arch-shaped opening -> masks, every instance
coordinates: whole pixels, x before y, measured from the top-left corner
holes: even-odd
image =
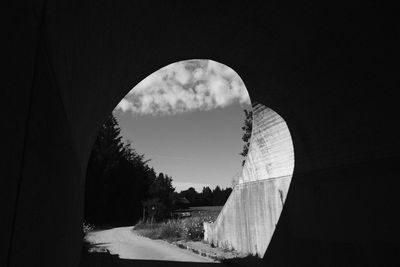
[[[293,145],[288,128],[284,120],[277,113],[261,104],[253,103],[251,117],[252,125],[243,167],[238,173],[232,194],[213,223],[201,222],[200,230],[202,239],[214,246],[233,249],[243,253],[263,255],[269,243],[280,215],[289,187],[294,165]],[[226,107],[235,102],[243,104],[250,104],[249,96],[243,82],[235,71],[228,67],[214,61],[206,60],[189,60],[171,64],[151,74],[132,89],[116,106],[115,110],[133,114],[150,115],[170,115],[196,111],[206,111]],[[121,182],[118,186],[148,186],[146,179],[172,184],[171,177],[158,175],[146,164],[146,160],[142,155],[131,149],[129,143],[125,145],[117,142],[115,146],[122,151],[122,155],[126,163],[122,167],[127,172],[122,175],[144,176],[128,183]],[[144,196],[143,192],[137,192],[136,204],[129,206],[133,210],[143,209],[142,219],[151,217],[151,225],[155,214],[152,210],[159,211],[166,200],[149,202],[143,201]],[[109,129],[113,129],[112,138],[118,140],[120,132],[115,119],[111,118],[107,121]],[[143,167],[142,174],[129,170],[129,164],[138,164]],[[104,186],[115,193],[115,189],[107,181]],[[120,171],[116,171],[110,176],[121,175]],[[168,91],[162,86],[168,85]],[[137,205],[139,199],[142,207]],[[118,195],[122,199],[126,196]],[[172,210],[168,209],[170,216]],[[112,201],[107,199],[102,202]]]

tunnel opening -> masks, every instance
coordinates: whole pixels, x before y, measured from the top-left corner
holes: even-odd
[[[210,247],[232,252],[233,257],[244,257],[251,254],[263,257],[279,218],[289,187],[294,165],[293,145],[286,123],[278,114],[259,103],[250,104],[250,99],[243,82],[231,68],[211,60],[190,60],[171,64],[152,74],[138,84],[121,100],[101,127],[90,157],[86,181],[85,223],[84,228],[90,242],[94,244],[92,251],[112,250],[122,258],[130,258],[129,253],[124,255],[107,240],[89,235],[96,224],[97,229],[113,226],[135,226],[133,231],[124,231],[124,236],[137,234],[156,239],[166,239],[178,246],[184,247],[178,236],[195,241],[203,241]],[[203,181],[180,182],[180,189],[186,186],[186,190],[176,190],[178,184],[174,183],[175,174],[154,169],[149,162],[157,158],[166,158],[166,155],[154,155],[154,151],[160,153],[159,143],[154,146],[153,151],[142,153],[136,146],[141,141],[139,132],[130,135],[128,132],[141,123],[140,119],[130,124],[131,116],[158,118],[165,122],[165,116],[172,115],[184,121],[189,125],[193,118],[185,117],[184,113],[192,115],[200,111],[207,115],[197,118],[206,121],[215,116],[223,118],[236,117],[245,109],[245,121],[240,117],[239,129],[242,125],[244,147],[239,138],[235,137],[242,153],[236,148],[235,155],[242,155],[235,162],[243,163],[231,168],[233,160],[221,163],[209,169],[225,168],[230,170],[230,174],[220,172],[219,176],[225,176],[225,188],[217,184],[214,189]],[[163,228],[180,233],[168,233],[166,237],[157,232],[161,221]],[[148,136],[157,129],[147,124],[143,135]],[[168,135],[174,136],[169,132],[158,139],[168,144]],[[170,120],[162,125],[176,128],[176,123]],[[215,147],[230,146],[221,142],[224,138],[214,144]],[[175,159],[185,161],[185,157],[174,155]],[[237,105],[235,110],[228,108],[235,101]],[[222,113],[223,108],[227,110],[226,114]],[[211,255],[208,248],[208,252],[200,253]]]

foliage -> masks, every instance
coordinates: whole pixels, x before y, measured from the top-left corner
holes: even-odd
[[[198,192],[192,187],[186,190],[181,191],[181,192],[174,195],[175,200],[179,198],[186,198],[190,202],[190,206],[194,207],[203,206],[220,206],[224,205],[229,196],[233,189],[229,187],[222,189],[217,185],[212,191],[208,186],[203,188],[202,192]],[[175,208],[180,208],[179,206],[175,206]]]
[[[208,219],[199,217],[194,217],[192,218],[187,218],[183,220],[184,222],[185,227],[184,229],[187,239],[194,240],[202,240],[204,236],[204,230],[203,223]]]
[[[82,228],[83,230],[84,235],[85,235],[89,232],[93,231],[95,227],[95,226],[91,224],[84,221],[83,224]]]
[[[211,222],[215,220],[215,218],[208,216],[197,216],[183,219],[171,219],[161,223],[152,223],[141,221],[134,227],[133,231],[143,236],[153,239],[162,239],[171,241],[184,240],[202,240],[204,236],[204,228],[203,226],[204,222]]]
[[[184,226],[182,220],[168,220],[167,222],[159,223],[152,223],[141,221],[134,226],[134,231],[140,235],[153,239],[158,239],[175,240],[185,238]]]
[[[242,162],[242,167],[245,163],[245,160],[247,156],[249,150],[250,144],[250,140],[252,131],[253,113],[250,109],[250,111],[245,109],[244,111],[245,115],[245,119],[244,124],[242,127],[242,129],[244,132],[242,138],[242,139],[244,142],[243,149],[241,153],[239,153],[240,155],[244,157],[244,159]]]
[[[123,224],[131,224],[136,222],[140,219],[152,222],[159,222],[170,218],[173,210],[180,208],[177,199],[182,198],[187,198],[192,206],[207,206],[212,205],[217,206],[224,205],[232,190],[231,188],[222,189],[218,186],[213,190],[205,186],[200,194],[193,188],[176,193],[172,185],[172,178],[162,172],[157,175],[153,168],[149,167],[148,162],[143,155],[136,152],[130,141],[122,142],[121,131],[115,118],[112,113],[101,126],[93,147],[87,167],[85,194],[85,221],[98,225]]]
[[[175,189],[172,185],[172,178],[167,175],[160,173],[158,176],[154,177],[152,181],[148,190],[149,195],[148,199],[142,202],[143,206],[145,210],[145,216],[150,219],[152,223],[154,220],[159,221],[165,219],[169,217],[173,207],[173,198]]]
[[[152,197],[150,188],[153,182],[158,181],[154,169],[148,166],[148,162],[141,153],[140,155],[134,150],[130,141],[123,143],[120,134],[121,131],[114,116],[111,114],[101,126],[92,150],[87,168],[85,194],[85,220],[98,225],[105,224],[131,224],[137,221],[142,215],[142,202]],[[169,177],[169,185],[173,179]]]

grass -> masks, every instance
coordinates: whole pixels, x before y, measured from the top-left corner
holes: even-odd
[[[245,257],[240,257],[225,259],[224,259],[220,262],[227,266],[255,266],[253,267],[260,266],[260,267],[265,265],[265,264],[264,260],[260,257],[256,255],[249,255]]]
[[[191,212],[191,217],[180,219],[171,219],[164,222],[151,224],[146,222],[141,221],[137,224],[135,226],[133,230],[136,234],[153,239],[160,239],[175,243],[182,248],[189,249],[194,252],[221,262],[229,266],[262,266],[262,261],[257,256],[247,255],[247,257],[242,253],[238,253],[232,249],[226,248],[216,248],[211,244],[206,243],[203,241],[204,235],[204,222],[214,222],[218,216],[223,206],[215,207],[191,207],[181,211],[187,211]]]
[[[190,211],[192,215],[192,217],[211,217],[213,221],[215,221],[223,207],[224,206],[204,206],[200,207],[192,207],[188,208],[188,211]]]
[[[169,220],[164,223],[153,223],[153,224],[141,221],[137,224],[135,226],[133,230],[135,232],[142,236],[144,236],[153,239],[163,239],[172,241],[181,239],[185,237],[184,232],[181,230],[184,228],[182,220]]]
[[[170,241],[186,240],[197,241],[202,240],[204,236],[203,222],[213,222],[217,217],[222,207],[192,207],[187,210],[191,212],[192,216],[187,218],[181,219],[171,219],[164,222],[151,224],[151,223],[141,221],[135,225],[133,231],[140,235],[153,239],[162,239]]]

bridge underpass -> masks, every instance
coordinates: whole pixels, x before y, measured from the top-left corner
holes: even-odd
[[[24,3],[12,3],[5,13],[5,44],[3,64],[6,68],[1,103],[3,120],[2,158],[0,187],[1,225],[0,266],[79,266],[81,252],[84,180],[89,154],[101,122],[119,101],[133,86],[155,70],[170,63],[193,58],[209,58],[230,66],[242,77],[252,99],[273,110],[283,118],[289,127],[295,151],[295,164],[291,183],[279,221],[264,256],[265,264],[284,265],[372,264],[386,265],[397,256],[399,250],[398,189],[399,132],[397,127],[398,49],[398,33],[392,9],[349,3],[330,7],[314,3],[281,7],[268,4],[249,5],[224,2],[211,3],[206,1],[189,5],[180,2],[156,5],[127,1],[112,2],[104,1],[49,1],[28,1]]]

